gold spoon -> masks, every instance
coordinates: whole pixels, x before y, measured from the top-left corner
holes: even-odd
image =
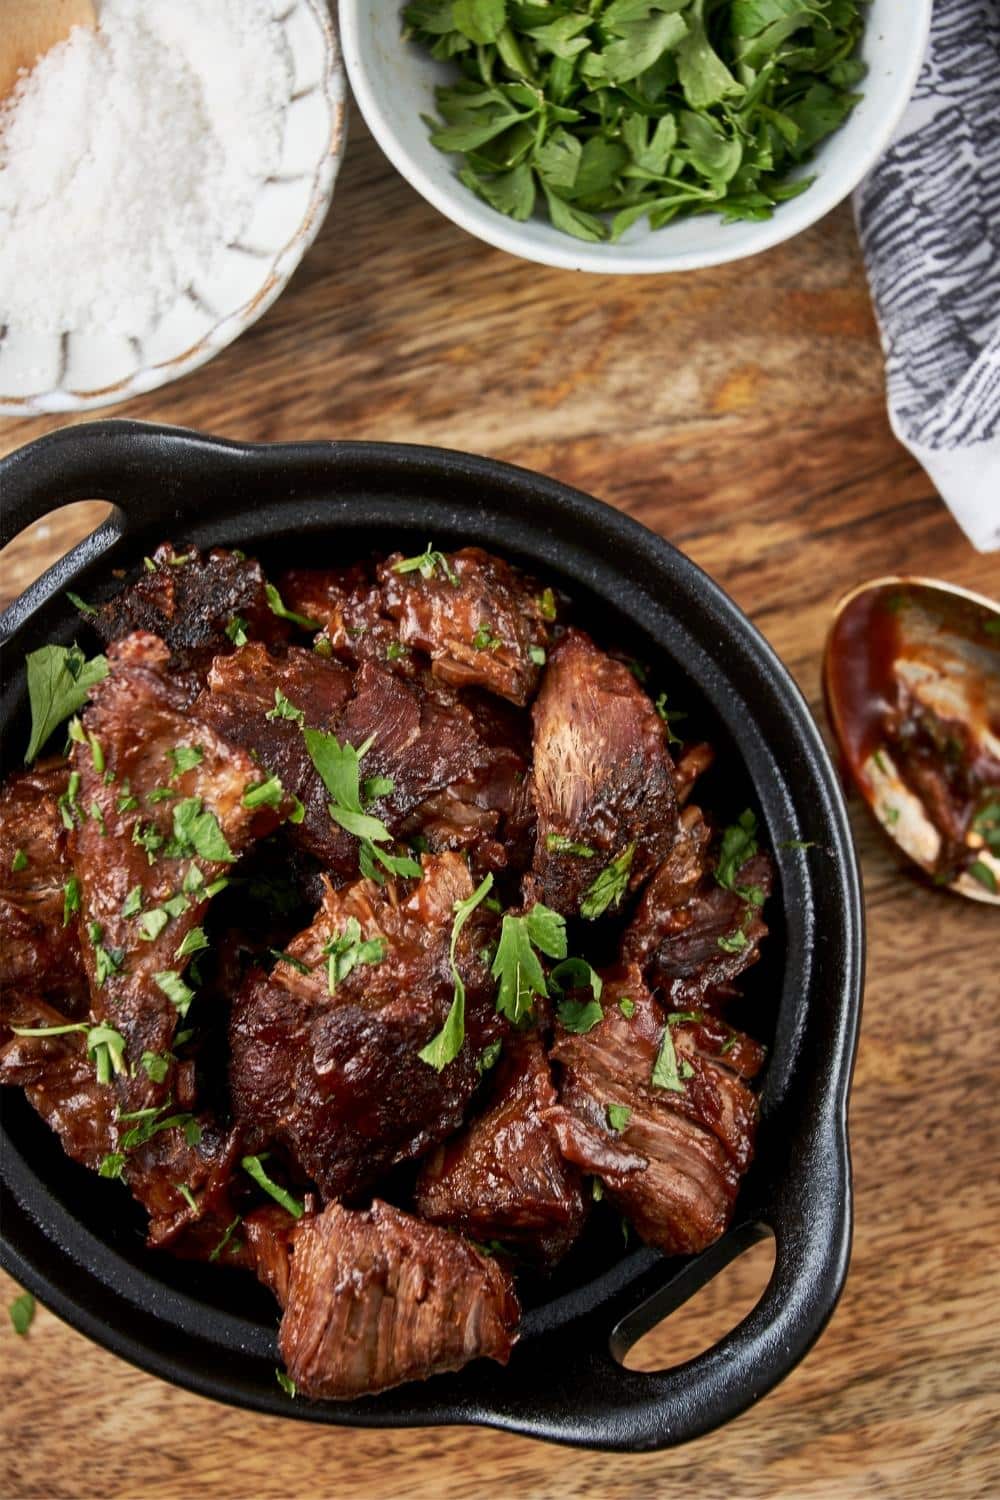
[[[52,47],[67,38],[73,27],[80,25],[93,29],[98,24],[93,0],[0,0],[0,106],[15,86],[22,71],[30,70],[38,59]]]
[[[1000,605],[988,598],[939,581],[893,575],[866,583],[849,592],[838,604],[824,652],[823,682],[827,711],[850,776],[882,828],[903,853],[937,882],[971,899],[1000,905]]]

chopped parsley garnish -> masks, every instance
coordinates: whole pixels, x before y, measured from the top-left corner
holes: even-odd
[[[163,846],[165,841],[158,828],[152,822],[144,826],[141,821],[137,821],[133,827],[131,842],[135,845],[141,847],[146,851],[148,865],[152,866],[155,862],[156,854]]]
[[[225,627],[225,634],[232,643],[238,647],[245,646],[248,642],[247,621],[237,614],[230,619]]]
[[[124,959],[124,950],[119,948],[108,949],[103,946],[103,927],[98,923],[91,921],[87,927],[88,937],[94,951],[95,963],[95,982],[100,987],[106,983],[107,979],[121,971]]]
[[[363,808],[359,764],[373,742],[371,737],[357,748],[345,742],[342,746],[334,735],[308,728],[303,731],[308,753],[331,798],[327,808],[332,819],[360,840],[359,863],[362,874],[380,885],[384,880],[376,861],[391,873],[406,876],[420,876],[422,867],[410,857],[392,855],[376,847],[378,843],[391,842],[391,836],[383,821],[366,812]],[[365,783],[366,788],[385,789],[389,778],[373,778]]]
[[[784,841],[778,845],[779,848],[794,851],[806,851],[817,846],[816,841],[810,840],[789,839]]]
[[[295,1382],[287,1372],[277,1367],[275,1369],[275,1375],[277,1382],[281,1388],[290,1398],[294,1399],[297,1392],[297,1387]]]
[[[606,1113],[609,1126],[616,1132],[621,1133],[628,1124],[632,1114],[631,1107],[617,1104],[608,1104]]]
[[[283,719],[293,721],[302,727],[305,716],[303,710],[294,706],[280,688],[276,687],[274,693],[274,707],[265,712],[265,719],[272,720]]]
[[[252,809],[260,806],[279,807],[284,797],[284,789],[278,775],[274,775],[259,782],[248,785],[245,789],[242,801],[243,808]]]
[[[900,817],[900,810],[897,806],[886,804],[881,809],[882,822],[887,826],[891,827],[896,825],[899,821]]]
[[[66,590],[66,597],[75,608],[82,614],[86,616],[96,616],[99,612],[97,608],[84,601],[80,595],[72,591]]]
[[[636,1008],[634,1000],[628,996],[622,996],[618,1002],[619,1009],[626,1018],[630,1019],[634,1016]]]
[[[740,816],[736,824],[730,825],[724,830],[715,874],[716,882],[724,888],[742,894],[736,883],[736,878],[745,863],[758,853],[759,847],[756,837],[757,821],[752,811],[748,808]]]
[[[181,1183],[174,1184],[176,1189],[182,1196],[192,1211],[198,1213],[199,1211],[197,1202],[191,1189],[188,1185]]]
[[[272,948],[268,951],[276,960],[287,964],[300,974],[307,975],[312,972],[311,967],[296,956],[286,951]]]
[[[438,566],[446,578],[455,587],[460,586],[460,580],[451,567],[444,553],[434,548],[429,542],[423,554],[400,560],[392,566],[392,571],[402,575],[417,571],[426,580],[432,579]]]
[[[611,906],[618,907],[628,887],[629,875],[636,847],[634,843],[630,843],[622,853],[601,871],[584,895],[580,908],[581,917],[591,920],[599,917]]]
[[[992,869],[983,860],[977,860],[968,866],[968,873],[994,895],[998,894],[998,882]]]
[[[22,1292],[12,1300],[9,1306],[9,1314],[15,1333],[22,1337],[27,1334],[35,1315],[36,1305],[33,1295],[29,1292]]]
[[[125,1164],[125,1156],[121,1153],[111,1153],[103,1157],[98,1169],[98,1175],[103,1178],[110,1179],[117,1179],[121,1178]]]
[[[71,916],[79,912],[81,903],[81,888],[78,878],[74,875],[67,880],[64,886],[63,917],[63,927],[68,926]]]
[[[461,930],[474,910],[487,896],[493,885],[493,874],[488,874],[467,900],[455,902],[449,953],[450,965],[454,984],[453,999],[443,1027],[418,1053],[419,1058],[439,1072],[457,1056],[463,1046],[465,1035],[465,987],[457,964],[456,947]]]
[[[18,848],[15,852],[11,862],[11,869],[14,873],[18,873],[28,868],[29,864],[28,856],[23,848]]]
[[[129,779],[127,778],[123,781],[121,791],[118,796],[115,804],[116,812],[120,815],[139,807],[139,801],[131,792]]]
[[[135,916],[141,912],[143,901],[143,893],[141,885],[136,884],[129,892],[121,909],[121,916],[126,919]]]
[[[99,832],[102,837],[106,836],[107,831],[102,811],[98,803],[94,799],[91,803],[88,816],[93,821],[97,823]]]
[[[124,1153],[145,1144],[156,1135],[167,1130],[177,1128],[182,1130],[187,1145],[196,1145],[201,1139],[201,1126],[190,1112],[183,1112],[161,1118],[170,1106],[171,1100],[157,1108],[153,1107],[117,1116],[120,1122],[137,1122],[121,1139],[120,1144]],[[120,1175],[120,1172],[106,1175]]]
[[[503,643],[501,639],[494,634],[488,622],[484,621],[479,624],[472,640],[473,648],[480,651],[487,650],[495,651],[501,647]]]
[[[69,775],[66,789],[57,800],[57,805],[63,825],[67,830],[72,831],[75,821],[81,818],[78,802],[78,796],[81,785],[81,775],[75,768]]]
[[[242,1169],[251,1177],[253,1181],[297,1219],[304,1214],[304,1204],[271,1179],[262,1165],[267,1156],[248,1155],[241,1159]]]
[[[75,644],[70,647],[48,645],[28,654],[26,658],[27,681],[32,720],[31,733],[24,760],[28,763],[33,761],[57,727],[84,705],[91,687],[105,678],[109,669],[106,657],[101,654],[88,661],[79,647]]]
[[[410,654],[410,647],[401,641],[395,640],[387,645],[386,654],[387,660],[394,661],[405,657]]]
[[[161,1083],[166,1079],[173,1056],[173,1053],[155,1053],[146,1049],[140,1059],[140,1064],[150,1080],[155,1083]]]
[[[675,1017],[669,1017],[665,1026],[658,1054],[651,1077],[652,1087],[674,1092],[685,1092],[671,1032],[671,1021]]]
[[[156,940],[167,925],[170,919],[169,914],[160,906],[143,912],[140,918],[139,929],[141,938],[149,943]]]
[[[216,1261],[226,1246],[230,1242],[235,1231],[242,1221],[242,1215],[237,1214],[226,1228],[219,1240],[208,1256],[208,1261],[211,1263]]]
[[[323,954],[327,959],[328,992],[333,995],[337,987],[359,964],[366,965],[378,964],[384,959],[387,948],[386,940],[380,936],[364,940],[359,920],[352,916],[347,919],[342,933],[329,939],[323,949]]]
[[[972,821],[971,828],[972,832],[979,836],[991,853],[1000,856],[1000,802],[994,801],[985,805],[977,812]]]
[[[743,951],[748,945],[748,940],[745,933],[741,928],[731,934],[720,936],[717,940],[717,945],[721,950],[733,953]]]
[[[600,976],[585,959],[570,956],[558,964],[548,976],[549,991],[557,998],[563,995],[566,990],[590,987],[594,1001],[600,1001],[603,989],[603,982]]]
[[[174,955],[175,959],[182,960],[208,948],[209,942],[203,928],[195,925],[185,936],[176,949]]]
[[[682,738],[673,731],[673,724],[684,720],[688,716],[686,711],[668,709],[666,692],[661,692],[655,701],[655,708],[658,715],[665,724],[667,731],[668,744],[683,744]]]
[[[519,917],[509,913],[503,917],[501,935],[491,971],[499,981],[496,1003],[497,1010],[517,1025],[531,1012],[536,996],[545,997],[548,992],[546,978],[536,949],[549,957],[560,960],[566,958],[567,944],[564,917],[539,902],[527,913]]]
[[[546,653],[545,648],[538,646],[530,646],[528,654],[532,663],[538,666],[545,666],[546,658]]]
[[[554,593],[551,587],[546,587],[536,601],[542,618],[550,622],[555,620],[557,616],[557,607]]]
[[[178,971],[164,970],[153,974],[154,983],[173,1005],[182,1019],[186,1016],[195,992],[184,981]]]
[[[236,857],[231,850],[214,813],[204,808],[200,798],[193,797],[182,800],[173,809],[173,839],[167,851],[168,858],[180,858],[195,855],[209,861],[233,863]]]
[[[574,841],[567,836],[556,833],[548,833],[545,839],[546,847],[549,852],[567,854],[589,859],[595,856],[595,851],[591,846]]]
[[[318,631],[321,627],[321,622],[287,609],[282,600],[278,590],[272,583],[266,583],[265,588],[265,594],[268,605],[273,614],[279,618],[284,619],[307,630]]]
[[[576,1034],[585,1034],[594,1028],[604,1017],[603,1008],[597,1000],[583,1001],[568,998],[560,1002],[557,1012],[559,1022],[566,1031]]]
[[[501,1039],[497,1039],[485,1047],[476,1062],[477,1072],[481,1075],[493,1068],[496,1064],[501,1054],[503,1044]]]
[[[97,1082],[104,1085],[110,1082],[112,1074],[118,1074],[124,1071],[124,1039],[118,1031],[104,1023],[93,1025],[87,1022],[40,1027],[26,1027],[10,1026],[15,1035],[29,1037],[46,1037],[77,1033],[85,1035],[85,1044],[88,1055],[95,1064]]]
[[[182,744],[167,751],[167,756],[173,767],[171,781],[175,781],[186,772],[199,766],[204,761],[204,751],[201,745]]]

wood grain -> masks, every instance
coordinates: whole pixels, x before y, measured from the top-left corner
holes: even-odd
[[[467,237],[433,212],[388,167],[354,118],[349,153],[328,224],[283,298],[259,325],[207,367],[166,390],[117,410],[251,439],[384,438],[447,444],[535,466],[611,501],[678,543],[728,589],[779,650],[817,712],[821,644],[837,594],[862,577],[906,567],[1000,594],[1000,558],[976,555],[891,432],[885,416],[880,352],[848,208],[789,243],[751,261],[676,278],[587,278],[522,264]],[[996,913],[914,884],[855,806],[870,925],[869,981],[852,1110],[858,1221],[851,1278],[835,1319],[811,1356],[758,1408],[684,1450],[632,1458],[574,1453],[486,1431],[360,1432],[317,1429],[229,1410],[165,1386],[96,1349],[42,1309],[26,1339],[0,1328],[5,1387],[0,1495],[38,1500],[315,1497],[626,1496],[791,1497],[974,1496],[1000,1493],[996,1354],[998,1190]],[[692,1353],[740,1317],[767,1271],[759,1252],[653,1334],[634,1357],[649,1367]],[[49,519],[1,559],[7,597],[101,516],[92,506]],[[44,419],[4,424],[0,445],[5,451],[59,425]]]

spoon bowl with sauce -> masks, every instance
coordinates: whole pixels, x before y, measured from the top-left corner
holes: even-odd
[[[1000,604],[958,587],[928,579],[892,575],[860,585],[839,601],[827,640],[822,670],[827,713],[851,778],[886,835],[935,882],[977,901],[1000,904]]]

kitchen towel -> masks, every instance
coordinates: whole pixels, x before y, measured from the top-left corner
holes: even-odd
[[[1000,548],[1000,0],[935,0],[928,52],[911,102],[888,149],[854,196],[857,221],[886,358],[889,414],[893,429],[926,470],[972,543],[983,552]]]

